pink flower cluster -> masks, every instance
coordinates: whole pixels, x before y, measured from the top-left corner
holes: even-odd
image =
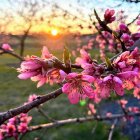
[[[32,81],[39,81],[37,85],[37,87],[39,87],[49,82],[51,84],[55,83],[59,83],[59,82],[63,81],[65,74],[65,72],[59,69],[54,67],[56,59],[53,55],[49,53],[48,49],[45,47],[43,47],[42,54],[41,58],[40,58],[36,56],[26,57],[24,62],[23,60],[22,64],[21,62],[21,67],[17,69],[20,74],[19,73],[18,78],[25,80],[31,78]]]
[[[128,28],[127,25],[126,25],[123,23],[122,22],[119,26],[119,31],[118,31],[121,36],[122,41],[124,42],[126,47],[131,47],[134,43],[136,41],[139,39],[140,39],[140,33],[134,33],[132,34]]]
[[[95,79],[91,82],[90,81],[85,81],[92,85],[92,92],[91,92],[93,95],[89,97],[92,98],[97,102],[99,101],[99,99],[105,98],[109,97],[111,92],[113,91],[118,94],[117,95],[121,96],[124,95],[124,89],[129,89],[136,88],[138,93],[138,90],[140,86],[139,72],[140,70],[140,53],[137,47],[132,52],[128,51],[123,52],[123,53],[114,60],[110,69],[105,66],[106,65],[99,64],[96,62],[92,61],[92,59],[84,50],[84,53],[81,53],[81,58],[76,59],[76,63],[77,61],[81,65],[84,70],[82,72],[83,77],[86,73],[86,77],[90,76],[90,79],[92,77]],[[78,90],[82,91],[85,89],[81,86],[77,86],[78,84],[72,84],[70,83],[71,86],[69,88],[67,85],[67,93],[69,96],[76,88],[80,87],[75,93],[73,92],[73,99],[75,96],[75,99],[77,102],[73,102],[71,103],[76,103],[78,102],[78,98],[77,100],[78,97],[80,101],[82,95],[86,95],[81,93],[80,94],[80,98],[78,94],[77,96],[76,94]],[[81,78],[81,80],[77,78],[76,79],[77,83],[84,82]],[[69,77],[69,81],[73,81],[74,80],[73,77]],[[88,92],[88,87],[86,93],[90,92],[90,87]],[[72,91],[68,89],[73,89]],[[135,91],[135,96],[136,94],[136,89]],[[66,92],[64,89],[63,92]]]
[[[8,137],[15,137],[13,138],[17,139],[20,133],[26,133],[28,130],[28,125],[30,122],[32,118],[33,117],[26,115],[28,114],[21,113],[23,114],[21,114],[18,116],[12,117],[14,118],[9,119],[7,123],[1,125],[0,128],[0,140],[3,140]]]
[[[136,89],[138,93],[138,90],[140,86],[140,73],[139,75],[140,67],[140,53],[137,47],[132,52],[128,51],[123,52],[123,53],[114,60],[111,65],[111,68],[108,68],[107,65],[102,64],[98,64],[96,61],[92,60],[91,56],[84,50],[83,49],[80,51],[81,55],[81,57],[77,58],[76,61],[79,65],[80,63],[83,70],[80,74],[74,72],[67,74],[61,74],[64,75],[63,79],[65,82],[62,87],[62,91],[67,94],[69,99],[72,104],[75,104],[84,99],[87,98],[93,99],[95,102],[99,102],[101,99],[110,97],[110,93],[114,91],[117,95],[122,96],[124,95],[124,89],[135,89],[134,92],[136,97]],[[53,81],[61,80],[60,79],[61,72],[60,74],[61,69],[58,69],[59,73],[54,71],[53,67],[49,68],[48,61],[48,57],[50,58],[54,57],[52,55],[47,53],[43,53],[44,56],[42,58],[34,57],[31,58],[26,60],[27,61],[22,62],[20,70],[21,74],[20,73],[19,78],[24,79],[30,78],[33,80],[38,78],[39,82],[39,83],[38,87],[47,82],[50,82],[53,78]],[[44,76],[44,78],[45,82],[42,82],[42,78],[39,76]],[[51,73],[47,72],[51,70]],[[45,57],[46,59],[43,58]],[[51,61],[52,63],[52,58]]]

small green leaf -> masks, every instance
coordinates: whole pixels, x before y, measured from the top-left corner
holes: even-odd
[[[70,59],[70,55],[69,51],[67,47],[64,47],[63,56],[63,60],[66,66],[66,67],[70,67],[71,62]]]
[[[78,103],[80,103],[80,106],[85,106],[86,104],[86,100],[82,100]]]
[[[105,61],[106,61],[107,68],[110,68],[108,69],[112,68],[112,65],[110,59],[107,57],[105,57]]]

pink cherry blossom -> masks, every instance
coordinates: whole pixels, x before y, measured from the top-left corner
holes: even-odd
[[[13,50],[9,44],[3,44],[2,47],[4,50],[9,51],[13,51]]]
[[[137,21],[137,25],[140,25],[140,19],[138,20]]]
[[[7,123],[6,130],[6,131],[9,136],[14,136],[15,131],[16,133],[16,129],[15,125],[11,124],[12,123]]]
[[[41,73],[42,73],[42,69],[45,69],[47,67],[44,62],[37,57],[33,56],[31,57],[29,59],[29,57],[24,61],[21,63],[21,67],[17,69],[21,74],[18,75],[18,78],[25,80],[32,77],[37,75]]]
[[[20,73],[18,76],[18,78],[25,80],[31,78],[32,81],[39,81],[37,85],[37,87],[39,87],[49,82],[51,84],[55,83],[54,82],[58,83],[64,80],[66,73],[61,70],[58,68],[54,68],[54,62],[56,59],[53,55],[49,53],[47,48],[45,47],[43,47],[42,53],[42,57],[40,58],[36,56],[27,57],[21,64],[21,67],[16,70]]]
[[[92,86],[92,84],[94,80],[95,79],[91,76],[87,75],[82,75],[75,73],[71,73],[67,75],[66,78],[66,83],[63,85],[62,90],[65,94],[67,94],[69,99],[72,104],[75,104],[79,102],[79,100],[85,99],[86,97],[91,98],[95,97],[94,96],[94,90]]]
[[[28,129],[27,123],[20,123],[18,126],[18,132],[23,133],[25,133]]]
[[[123,87],[127,89],[130,89],[135,87],[136,85],[136,88],[138,84],[135,83],[135,79],[138,75],[138,73],[134,71],[125,71],[127,72],[118,73],[117,75],[123,82]]]
[[[119,102],[122,107],[125,108],[125,107],[128,102],[127,100],[123,99],[122,98]]]
[[[140,99],[140,88],[135,88],[133,94],[134,94],[134,98],[135,97],[138,99]]]
[[[98,84],[99,84],[99,90],[101,98],[106,98],[110,96],[110,92],[113,91],[114,91],[119,95],[121,96],[124,95],[124,90],[122,84],[123,84],[122,80],[118,77],[113,75],[109,75],[107,76],[101,80],[100,80]]]
[[[106,115],[108,117],[112,117],[112,113],[111,112],[107,112]]]
[[[134,41],[138,41],[136,40],[140,39],[140,33],[135,33],[131,35],[131,37],[133,40]]]
[[[137,113],[140,112],[140,108],[138,107],[130,107],[127,109],[131,112]]]
[[[119,26],[119,29],[124,33],[128,33],[129,31],[128,27],[126,27],[128,26],[123,23],[122,22]]]
[[[35,94],[33,94],[29,96],[28,101],[29,102],[30,102],[34,101],[37,97],[37,95]]]
[[[96,76],[100,76],[104,71],[104,67],[101,65],[99,65],[95,63],[90,64],[86,63],[85,63],[80,66],[84,69],[82,73],[87,75]]]
[[[20,122],[28,124],[32,119],[32,117],[30,116],[27,115],[29,114],[22,113],[18,116],[20,117]]]
[[[45,45],[42,50],[42,53],[41,58],[44,59],[48,59],[53,57],[52,53],[51,55],[47,47]]]
[[[53,69],[48,69],[48,71],[44,71],[44,75],[39,74],[39,75],[31,77],[31,80],[37,82],[35,81],[39,81],[37,85],[37,87],[40,87],[46,83],[50,83],[52,85],[54,83],[59,83],[63,81],[66,75],[66,73],[65,72],[61,70],[56,68],[51,68]]]
[[[23,113],[19,115],[12,118],[7,121],[7,123],[1,125],[0,128],[0,140],[2,140],[6,138],[7,136],[10,137],[15,137],[13,138],[18,139],[18,135],[21,133],[25,133],[28,129],[28,125],[30,122],[32,118],[33,117],[26,115],[28,114]]]
[[[4,138],[2,130],[0,130],[0,140],[4,140]]]
[[[17,120],[17,117],[16,116],[8,120],[9,123],[15,125]]]
[[[108,9],[105,11],[104,18],[107,24],[108,23],[112,23],[115,19],[115,15],[114,17],[115,11],[113,10]]]
[[[76,58],[76,63],[82,65],[80,64],[87,63],[92,63],[93,62],[89,54],[83,49],[80,50],[81,57]]]
[[[118,68],[118,71],[133,71],[137,69],[140,69],[140,53],[138,49],[139,48],[135,48],[131,53],[128,51],[123,52],[122,54],[113,61],[113,65],[114,65],[117,70]]]
[[[96,110],[94,104],[89,103],[89,105],[88,106],[92,114],[96,114]]]
[[[121,37],[121,38],[125,43],[129,41],[130,39],[130,35],[129,35],[126,33],[124,33]]]

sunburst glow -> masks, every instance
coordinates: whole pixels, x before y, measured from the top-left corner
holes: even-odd
[[[54,37],[55,36],[58,34],[58,30],[54,29],[52,29],[51,33]]]

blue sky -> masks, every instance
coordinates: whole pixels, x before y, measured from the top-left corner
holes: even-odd
[[[111,8],[109,9],[114,9],[118,11],[119,10],[125,10],[125,13],[129,15],[130,19],[134,18],[140,11],[140,3],[137,4],[133,3],[123,2],[123,3],[120,7],[116,7],[117,5],[122,3],[122,1],[121,0],[52,0],[54,1],[59,4],[59,5],[65,9],[71,11],[69,12],[75,13],[75,9],[78,8],[82,9],[84,13],[87,13],[84,15],[87,15],[92,12],[93,9],[95,8],[97,11],[102,8],[104,9]],[[71,4],[73,8],[69,7],[69,4]],[[80,2],[79,5],[77,1],[81,1]]]
[[[47,1],[54,2],[58,4],[58,5],[64,9],[69,11],[74,14],[78,14],[78,12],[76,12],[76,8],[81,9],[85,15],[85,16],[91,13],[94,7],[97,11],[102,8],[105,9],[109,8],[117,10],[125,10],[126,14],[130,15],[130,18],[132,18],[136,16],[140,11],[140,3],[137,4],[133,3],[123,2],[123,4],[119,7],[115,7],[123,1],[120,0],[45,0]],[[9,0],[0,0],[0,8],[8,7],[7,6],[7,1]],[[10,0],[14,2],[17,0]],[[69,6],[71,3],[71,7]],[[23,1],[25,0],[20,0]],[[11,7],[13,6],[12,4]],[[39,1],[41,0],[37,0]]]

